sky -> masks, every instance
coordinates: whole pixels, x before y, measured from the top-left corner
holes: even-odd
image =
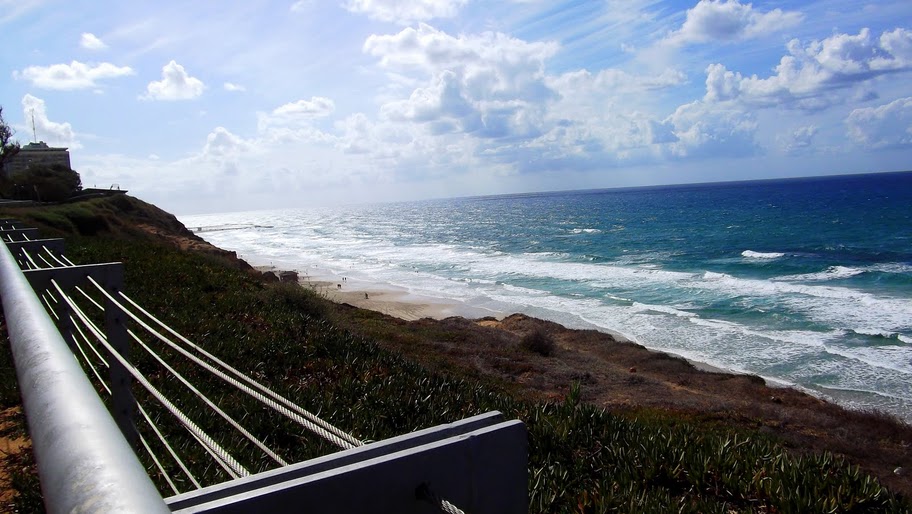
[[[364,0],[206,1],[0,0],[0,30],[6,47],[0,55],[0,107],[22,145],[36,138],[68,149],[85,187],[118,187],[176,214],[381,202],[492,194],[909,170],[912,165],[912,2],[887,0],[764,1],[542,0]]]

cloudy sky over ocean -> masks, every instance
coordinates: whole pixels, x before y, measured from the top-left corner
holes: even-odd
[[[107,187],[114,183],[173,212],[184,213],[537,191],[912,169],[912,3],[905,1],[667,1],[303,0],[297,1],[143,2],[0,0],[0,28],[6,48],[0,57],[0,105],[22,144],[32,139],[32,116],[39,140],[71,148],[73,165],[87,186]]]

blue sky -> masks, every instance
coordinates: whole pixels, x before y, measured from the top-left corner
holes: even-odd
[[[0,105],[22,144],[31,140],[33,115],[39,139],[71,149],[72,161],[87,187],[118,185],[177,214],[521,192],[765,178],[912,169],[912,3],[905,1],[740,2],[736,1],[337,0],[142,2],[0,0],[0,27],[7,47],[0,57]]]

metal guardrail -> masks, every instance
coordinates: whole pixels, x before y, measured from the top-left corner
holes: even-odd
[[[519,514],[528,511],[527,433],[521,421],[504,421],[501,413],[493,412],[353,448],[311,460],[202,488],[163,499],[135,454],[137,432],[132,419],[135,404],[125,368],[112,365],[109,380],[113,413],[108,411],[74,355],[72,319],[63,301],[51,310],[60,318],[59,332],[35,292],[56,288],[65,300],[64,290],[89,281],[105,292],[105,338],[110,352],[129,357],[125,323],[128,313],[112,296],[122,287],[122,264],[114,263],[76,266],[62,255],[63,240],[33,240],[37,232],[5,219],[0,224],[0,292],[14,361],[47,511],[53,513],[158,513],[237,514],[310,511],[314,512],[423,514],[435,510],[460,514],[459,505],[474,514]],[[40,249],[59,254],[69,265],[40,269],[28,252]],[[151,318],[149,314],[123,295],[127,300]]]
[[[46,509],[51,513],[93,512],[102,513],[166,513],[170,511],[50,318],[5,244],[0,245],[0,292],[24,410],[27,417]]]

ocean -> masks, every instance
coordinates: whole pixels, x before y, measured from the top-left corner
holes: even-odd
[[[853,408],[877,408],[912,422],[912,172],[778,180],[491,196],[400,203],[185,216],[179,219],[212,243],[254,261],[292,269],[318,268],[363,281],[395,285],[417,295],[450,300],[480,312],[521,313],[555,321],[573,328],[592,328],[617,332],[645,346],[734,371],[756,374],[772,382],[795,386]]]

